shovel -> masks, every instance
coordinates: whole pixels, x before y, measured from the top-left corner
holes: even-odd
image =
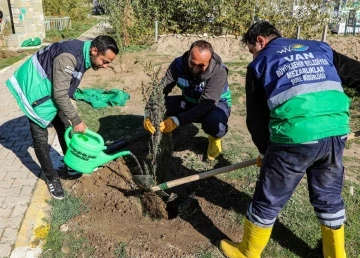
[[[219,168],[203,172],[193,175],[178,179],[170,181],[154,186],[150,187],[150,189],[147,189],[155,192],[162,191],[177,186],[191,182],[210,177],[224,173],[251,166],[251,165],[255,165],[257,159],[252,159],[250,160],[245,161],[235,164],[234,164]]]
[[[191,182],[210,177],[235,170],[257,164],[256,163],[256,159],[253,159],[245,161],[239,163],[211,170],[203,172],[193,175],[178,179],[170,181],[157,185],[153,179],[150,175],[133,175],[133,181],[142,189],[146,191],[150,191],[154,192],[160,196],[165,197],[169,196],[164,190],[177,186]]]
[[[178,179],[162,183],[157,186],[153,178],[149,175],[133,175],[133,180],[138,186],[144,190],[154,192],[160,196],[166,197],[169,196],[164,190],[177,186],[217,175],[224,173],[233,171],[242,168],[248,167],[256,164],[256,159],[253,159],[245,161],[239,163],[203,172],[193,175]],[[360,136],[360,130],[351,133],[347,136],[347,140],[351,140]]]

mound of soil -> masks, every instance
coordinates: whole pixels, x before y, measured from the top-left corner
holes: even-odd
[[[86,212],[68,222],[69,227],[75,232],[88,240],[95,249],[93,257],[115,257],[115,251],[118,243],[125,243],[128,257],[195,257],[197,253],[206,251],[212,253],[213,257],[223,257],[215,246],[219,239],[230,237],[237,241],[242,234],[239,225],[234,225],[233,210],[245,212],[250,196],[245,196],[236,190],[233,185],[214,178],[191,184],[192,196],[179,197],[173,201],[166,204],[164,200],[154,194],[141,191],[134,185],[127,167],[122,160],[118,160],[90,175],[85,175],[75,181],[67,181],[64,186],[74,195],[81,198],[88,208]],[[170,218],[152,219],[148,213],[152,209],[170,214]]]
[[[240,37],[229,36],[224,38],[216,37],[188,36],[190,37],[175,35],[174,36],[168,35],[159,38],[158,43],[153,46],[156,52],[176,57],[181,55],[186,51],[187,51],[192,43],[197,40],[203,39],[211,43],[216,53],[219,54],[224,62],[229,62],[239,60],[252,62],[252,56],[248,51],[247,47],[242,43]],[[360,43],[360,38],[349,35],[346,36],[342,35],[328,35],[327,41],[333,49],[341,53],[357,60],[359,59]],[[315,40],[322,40],[320,38]]]
[[[354,59],[359,60],[360,50],[360,39],[359,37],[338,35],[340,36],[335,36],[328,38],[328,42],[330,45],[334,50],[347,56]]]
[[[159,38],[158,43],[154,45],[155,51],[159,53],[176,57],[181,56],[184,52],[188,50],[191,45],[194,41],[202,39],[207,41],[211,43],[215,52],[221,57],[224,62],[229,62],[239,60],[245,61],[243,60],[252,61],[252,55],[248,51],[246,47],[241,43],[239,38],[235,38],[234,36],[222,38],[218,37],[206,37],[188,36],[190,37],[182,36],[164,36]]]

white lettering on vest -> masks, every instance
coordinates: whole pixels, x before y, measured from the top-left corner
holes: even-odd
[[[310,52],[308,53],[301,54],[297,54],[296,53],[295,58],[296,61],[301,60],[314,58],[314,55]],[[283,58],[289,62],[295,61],[294,60],[294,55],[289,55],[291,56],[285,57]]]

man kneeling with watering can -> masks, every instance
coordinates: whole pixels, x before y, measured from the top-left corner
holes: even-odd
[[[84,72],[91,67],[95,70],[102,68],[106,68],[116,57],[119,51],[115,40],[109,36],[104,35],[96,37],[93,41],[70,40],[58,42],[38,51],[16,70],[14,74],[7,80],[6,85],[15,97],[20,107],[29,119],[30,125],[30,130],[32,135],[35,153],[38,159],[43,172],[46,177],[49,190],[51,195],[57,199],[64,199],[64,192],[59,177],[59,172],[54,169],[50,156],[48,142],[48,133],[47,128],[51,123],[56,130],[63,153],[66,154],[67,148],[64,137],[66,127],[72,126],[75,132],[85,132],[86,126],[82,121],[70,100],[78,87],[82,78]],[[69,170],[65,167],[63,176],[67,176]]]
[[[207,160],[215,160],[221,153],[221,138],[228,132],[228,120],[231,110],[231,95],[227,79],[228,71],[221,59],[214,51],[210,43],[203,40],[198,40],[193,43],[188,51],[181,56],[176,58],[169,67],[164,78],[164,87],[163,92],[165,95],[167,114],[168,118],[163,121],[160,125],[161,132],[171,132],[180,125],[185,125],[189,123],[201,123],[205,133],[209,135],[208,139]],[[155,127],[147,116],[144,121],[144,128],[152,134],[155,132]],[[176,85],[182,90],[182,96],[167,96]]]

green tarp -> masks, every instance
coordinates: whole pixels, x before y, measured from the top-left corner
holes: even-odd
[[[94,89],[88,88],[90,89],[80,89],[78,88],[75,93],[74,95],[74,99],[77,100],[82,100],[92,105],[93,108],[103,108],[109,106],[123,106],[125,105],[127,100],[130,99],[130,95],[122,90],[114,89],[110,90]]]
[[[22,42],[24,43],[21,44],[21,48],[22,47],[37,46],[41,44],[41,39],[38,37],[34,38],[28,39]]]

